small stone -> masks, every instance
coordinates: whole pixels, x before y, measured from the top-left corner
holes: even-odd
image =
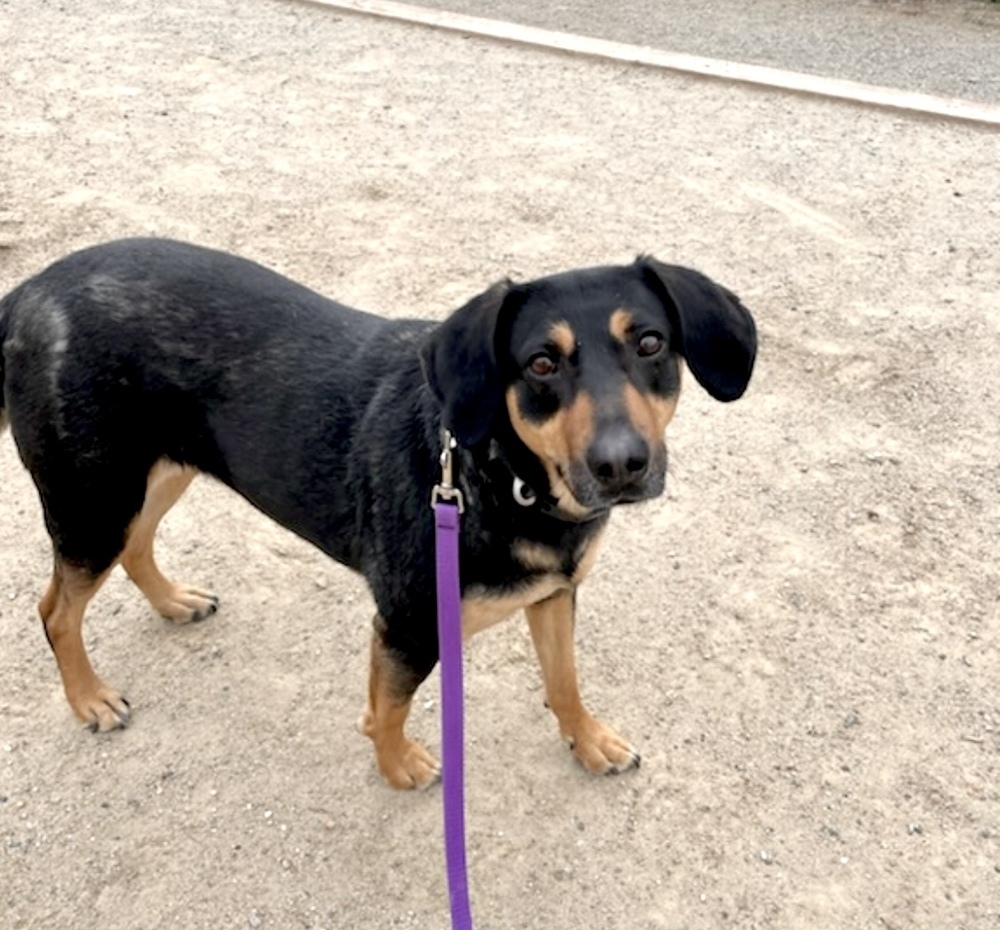
[[[912,822],[907,825],[907,831],[909,835],[923,835],[923,829],[922,825],[918,822]]]

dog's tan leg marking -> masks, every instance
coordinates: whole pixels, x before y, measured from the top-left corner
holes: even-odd
[[[574,595],[572,591],[560,591],[543,601],[527,607],[525,611],[544,680],[547,704],[556,716],[562,736],[586,769],[595,774],[609,774],[622,772],[639,764],[639,755],[624,738],[592,716],[582,703],[578,687],[574,649]]]
[[[96,577],[84,570],[73,566],[56,557],[52,579],[38,606],[46,635],[55,655],[68,701],[76,716],[94,731],[105,731],[127,726],[130,716],[130,706],[120,693],[107,685],[98,677],[90,663],[82,638],[82,624],[86,606],[109,574],[110,568]]]
[[[153,467],[148,478],[146,495],[142,510],[129,527],[125,548],[120,558],[123,567],[160,615],[180,624],[205,619],[218,609],[218,599],[214,594],[195,587],[172,582],[161,573],[154,560],[154,535],[160,520],[180,497],[196,475],[196,470],[162,460]]]
[[[372,637],[368,703],[358,728],[373,741],[379,770],[389,784],[396,789],[425,788],[440,778],[440,766],[436,758],[419,744],[405,737],[404,727],[412,701],[413,692],[401,682],[405,673],[401,670],[399,662],[385,647],[377,631]]]

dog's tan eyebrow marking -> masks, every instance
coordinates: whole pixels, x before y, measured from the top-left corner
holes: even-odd
[[[576,349],[577,341],[574,331],[566,321],[560,321],[553,324],[549,330],[549,337],[564,357],[568,357],[572,355]]]
[[[618,341],[622,343],[626,343],[631,330],[634,324],[634,319],[630,311],[623,308],[619,308],[613,312],[609,320],[609,330],[612,336]]]

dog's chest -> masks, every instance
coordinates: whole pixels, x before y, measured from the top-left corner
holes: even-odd
[[[598,553],[600,538],[599,534],[573,551],[561,552],[550,546],[527,540],[516,540],[511,549],[511,556],[522,572],[519,582],[509,587],[493,589],[476,585],[466,592],[462,602],[462,623],[463,637],[467,640],[477,633],[507,618],[518,611],[548,598],[560,591],[573,590],[580,584],[592,567]]]

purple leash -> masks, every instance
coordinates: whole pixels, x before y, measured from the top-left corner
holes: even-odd
[[[442,482],[433,489],[432,501],[435,517],[436,573],[441,694],[443,792],[445,853],[452,926],[453,930],[473,930],[469,899],[465,841],[464,800],[463,670],[459,565],[459,539],[460,515],[464,508],[462,493],[452,484],[452,457],[457,444],[449,432],[445,431],[443,452],[441,456]]]

